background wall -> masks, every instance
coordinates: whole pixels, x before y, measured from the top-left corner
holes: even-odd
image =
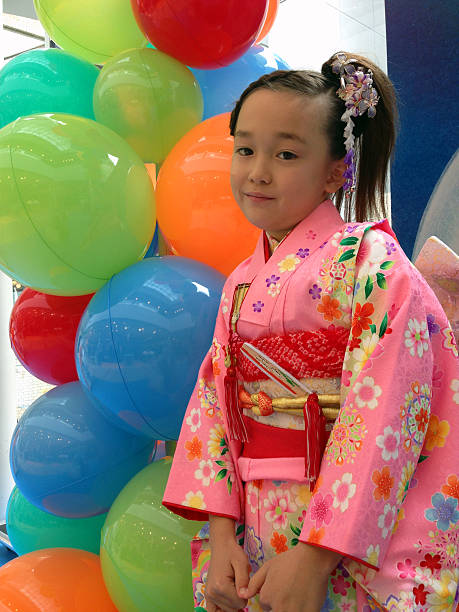
[[[434,189],[446,167],[456,152],[459,135],[457,105],[459,95],[458,78],[458,50],[456,41],[459,28],[459,12],[456,0],[386,0],[386,11],[388,59],[388,72],[398,92],[401,127],[391,174],[392,219],[394,228],[405,251],[410,257],[421,219]],[[452,239],[456,236],[456,251],[458,247],[459,202],[457,190],[448,188],[435,203],[437,226],[434,232],[453,248]]]

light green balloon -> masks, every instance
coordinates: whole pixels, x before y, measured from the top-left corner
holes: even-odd
[[[8,501],[6,522],[8,535],[12,545],[17,554],[21,555],[37,550],[62,547],[67,548],[76,548],[99,554],[101,532],[107,513],[88,518],[65,518],[46,513],[29,502],[15,486]]]
[[[146,467],[129,482],[112,505],[103,528],[100,553],[103,575],[110,596],[120,612],[169,612],[173,611],[188,612],[193,610],[190,541],[204,523],[185,520],[163,507],[161,503],[170,469],[171,459],[165,458]]]
[[[90,119],[64,114],[24,116],[0,130],[0,268],[23,284],[45,293],[61,295],[81,295],[96,291],[112,276],[142,258],[150,243],[155,229],[155,210],[152,183],[142,161],[127,143],[112,131]]]
[[[52,40],[65,50],[75,54],[95,64],[103,64],[112,57],[127,49],[146,46],[148,41],[137,25],[129,0],[34,0],[35,10],[44,28]]]
[[[111,128],[127,141],[145,162],[162,163],[172,148],[183,135],[201,121],[203,110],[203,100],[200,88],[192,72],[185,66],[173,58],[156,49],[130,49],[109,61],[103,68],[98,76],[94,90],[94,109],[96,120]]]

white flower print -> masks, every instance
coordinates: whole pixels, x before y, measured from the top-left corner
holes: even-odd
[[[337,248],[339,244],[339,242],[342,237],[342,233],[341,231],[337,231],[332,237],[331,242],[330,242],[333,247]]]
[[[275,297],[280,293],[280,285],[276,283],[273,283],[268,287],[267,292],[270,296],[274,298]]]
[[[376,348],[378,344],[380,339],[378,334],[371,334],[373,335],[365,336],[362,340],[360,348],[355,348],[352,352],[352,356],[355,362],[354,365],[354,371],[358,373],[363,369],[366,363]]]
[[[287,513],[296,511],[297,508],[294,502],[290,500],[290,490],[278,490],[276,491],[270,490],[268,494],[268,499],[264,499],[264,505],[267,510],[265,514],[265,517],[268,521],[273,523],[273,529],[286,529],[288,522],[288,518]]]
[[[400,598],[397,607],[401,610],[408,612],[411,612],[415,610],[417,606],[416,607],[415,597],[412,591],[408,591],[404,590],[399,592]]]
[[[201,460],[199,464],[199,468],[195,471],[194,475],[196,479],[201,480],[203,486],[208,486],[215,475],[215,471],[213,468],[213,464],[211,460]]]
[[[362,381],[355,384],[353,389],[356,396],[355,401],[360,408],[368,407],[371,410],[375,409],[378,404],[378,397],[382,394],[381,386],[375,385],[374,378],[367,376]]]
[[[386,426],[384,430],[383,434],[376,437],[376,445],[382,449],[382,457],[384,461],[388,461],[391,459],[395,459],[398,457],[400,440],[400,432],[393,430],[391,426]]]
[[[416,353],[420,359],[425,352],[428,351],[429,346],[428,342],[429,338],[429,334],[426,320],[419,322],[415,319],[410,319],[408,322],[408,330],[405,331],[405,346],[409,349],[409,353],[414,357]]]
[[[459,405],[459,379],[453,379],[451,382],[450,387],[453,392],[453,399],[454,403]]]
[[[201,426],[201,418],[200,409],[196,407],[191,409],[190,413],[186,420],[186,424],[190,427],[192,433],[195,433]]]
[[[378,526],[382,531],[382,538],[385,539],[392,530],[394,524],[396,519],[397,513],[397,506],[391,506],[389,503],[385,504],[383,513],[378,517]]]
[[[425,567],[417,566],[415,569],[415,574],[414,579],[416,583],[420,584],[424,584],[428,586],[432,583],[432,569]]]
[[[433,587],[434,593],[427,595],[427,601],[431,606],[430,611],[435,612],[443,612],[450,609],[451,604],[454,602],[456,593],[459,575],[459,569],[451,570],[448,569],[442,570],[439,578],[432,579],[431,587]]]
[[[206,507],[202,491],[198,490],[197,492],[190,491],[186,493],[185,498],[182,502],[182,505],[198,509],[205,509]]]
[[[229,301],[228,297],[225,294],[225,292],[223,292],[221,298],[221,309],[223,314],[225,314],[228,312],[229,306],[228,308]]]
[[[376,566],[377,567],[378,566],[380,551],[380,547],[378,543],[376,546],[372,545],[369,545],[366,552],[365,560],[372,565]]]
[[[352,473],[345,473],[340,480],[336,480],[333,484],[331,488],[334,495],[333,508],[339,508],[341,512],[345,512],[348,508],[350,499],[355,495],[356,489],[356,484],[352,482]]]
[[[247,502],[250,509],[251,513],[257,512],[259,505],[259,489],[255,486],[254,486],[252,482],[249,482],[246,487],[246,492],[245,490],[246,498]]]

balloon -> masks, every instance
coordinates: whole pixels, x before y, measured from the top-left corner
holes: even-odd
[[[130,481],[118,496],[110,510],[103,528],[101,544],[101,562],[104,579],[111,597],[119,609],[134,612],[152,611],[157,612],[184,611],[193,610],[190,541],[204,524],[184,519],[167,510],[161,503],[171,464],[171,458],[166,458],[145,468]]]
[[[78,380],[76,369],[74,355],[75,338],[78,325],[84,310],[91,299],[92,294],[72,297],[52,296],[26,288],[15,303],[10,318],[10,335],[11,345],[18,359],[29,372],[36,377],[50,384],[57,385]]]
[[[222,114],[204,121],[186,134],[172,150],[160,170],[156,192],[158,222],[162,231],[174,250],[179,254],[208,264],[227,275],[242,261],[253,252],[260,230],[248,222],[234,200],[230,186],[230,169],[233,150],[233,139],[229,134],[229,114]]]
[[[43,511],[26,500],[17,487],[14,487],[9,499],[6,514],[7,531],[11,543],[16,552],[21,555],[37,550],[49,548],[76,548],[99,554],[101,530],[106,518],[106,512],[90,518],[67,518],[59,517]]]
[[[22,53],[7,63],[0,72],[0,128],[22,116],[38,113],[64,112],[94,119],[92,100],[94,86],[99,72],[95,66],[62,50],[54,49],[38,49]]]
[[[4,565],[13,559],[17,557],[16,553],[12,551],[3,544],[0,541],[0,567]]]
[[[245,53],[254,42],[264,19],[268,0],[214,0],[210,3],[206,0],[174,0],[173,4],[159,0],[131,0],[133,11],[140,27],[150,41],[159,49],[186,65],[201,68],[218,68],[229,64]]]
[[[121,489],[130,478],[148,463],[155,442],[140,436],[134,436],[111,424],[96,407],[95,402],[85,394],[79,382],[72,382],[55,388],[38,398],[25,412],[14,431],[10,453],[11,470],[17,486],[28,501],[43,510],[67,518],[83,518],[106,512]]]
[[[228,66],[214,70],[204,70],[192,69],[200,87],[204,98],[204,119],[226,112],[230,112],[243,91],[251,82],[256,80],[264,74],[269,73],[282,67],[280,63],[285,64],[274,55],[268,48],[260,46],[253,46],[240,58]]]
[[[155,224],[154,194],[149,176],[142,161],[122,138],[104,126],[85,118],[62,114],[24,116],[0,130],[0,180],[2,187],[2,205],[0,209],[0,268],[23,284],[48,294],[67,295],[81,295],[96,291],[115,273],[142,258],[153,235]]]
[[[158,254],[159,238],[159,227],[156,223],[156,227],[154,235],[149,247],[144,257],[144,259],[159,255]]]
[[[145,47],[148,43],[136,23],[129,3],[125,0],[78,0],[78,2],[69,2],[65,0],[34,0],[34,6],[38,17],[49,36],[58,46],[95,64],[102,64],[115,55],[129,48]]]
[[[118,612],[109,596],[103,580],[99,557],[89,552],[67,548],[55,548],[33,552],[19,557],[0,568],[0,611],[41,612],[85,612],[91,611],[104,612]]]
[[[271,29],[277,15],[279,7],[279,0],[268,0],[268,5],[265,19],[262,27],[257,37],[256,42],[257,44],[261,42],[267,35]]]
[[[83,385],[118,422],[133,431],[159,439],[178,439],[181,425],[188,401],[194,387],[201,361],[211,345],[213,330],[224,279],[217,271],[196,261],[179,257],[154,257],[135,264],[117,275],[95,295],[82,317],[75,345],[78,376]]]
[[[112,129],[126,140],[145,162],[161,163],[175,143],[188,131],[201,120],[203,107],[202,96],[198,85],[189,69],[176,60],[158,50],[148,49],[131,49],[110,60],[102,69],[96,83],[94,91],[94,110],[97,121]]]

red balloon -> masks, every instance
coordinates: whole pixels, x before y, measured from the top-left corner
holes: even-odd
[[[14,305],[10,319],[10,338],[12,347],[18,359],[29,372],[38,378],[50,384],[58,385],[78,380],[74,355],[75,338],[79,322],[83,313],[93,294],[68,297],[44,294],[27,287]]]
[[[131,0],[133,11],[139,26],[154,46],[188,66],[204,69],[215,69],[232,63],[245,53],[255,41],[264,21],[269,0],[195,0]]]

